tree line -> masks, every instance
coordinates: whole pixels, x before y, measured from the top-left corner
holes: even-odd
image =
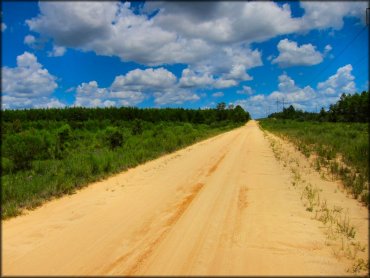
[[[334,104],[330,105],[328,111],[323,108],[322,107],[319,113],[309,112],[303,111],[295,108],[291,105],[287,108],[283,108],[282,112],[273,113],[268,116],[268,118],[289,119],[293,119],[303,121],[310,121],[333,122],[369,122],[369,92],[364,90],[361,94],[357,93],[353,94],[342,94],[339,100]]]
[[[70,123],[91,120],[103,121],[101,120],[119,121],[126,120],[124,121],[140,120],[155,123],[163,121],[180,122],[185,122],[201,124],[209,124],[222,121],[239,122],[247,122],[250,118],[250,114],[240,106],[226,108],[221,102],[216,109],[200,109],[166,108],[162,109],[152,108],[146,108],[142,109],[134,107],[127,107],[91,108],[79,107],[34,109],[12,110],[1,110],[2,122],[13,122],[17,120],[21,122],[30,121],[66,121]]]

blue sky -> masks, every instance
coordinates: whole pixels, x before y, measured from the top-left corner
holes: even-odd
[[[2,109],[77,106],[93,107],[116,106],[213,108],[221,100],[229,104],[240,105],[250,112],[255,119],[282,108],[283,104],[310,111],[315,111],[336,102],[342,93],[360,92],[368,89],[368,28],[365,24],[365,13],[367,2],[216,2],[131,2],[2,2]]]

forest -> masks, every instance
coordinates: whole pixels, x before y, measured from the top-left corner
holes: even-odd
[[[2,201],[3,207],[2,216],[5,218],[19,214],[23,208],[32,208],[41,204],[44,200],[74,192],[76,188],[82,187],[88,183],[105,177],[112,173],[118,172],[217,134],[245,124],[250,118],[249,113],[239,106],[227,108],[224,103],[219,103],[215,109],[196,110],[186,109],[156,109],[152,108],[142,109],[132,107],[108,108],[83,108],[79,107],[56,109],[1,110],[2,122]]]
[[[327,112],[323,107],[319,113],[305,112],[301,110],[296,110],[291,104],[288,108],[284,108],[282,112],[274,113],[270,114],[267,118],[286,119],[291,119],[301,121],[309,121],[332,122],[362,122],[366,123],[369,122],[369,92],[364,91],[360,95],[359,93],[351,94],[342,94],[339,100],[335,104],[331,104]]]

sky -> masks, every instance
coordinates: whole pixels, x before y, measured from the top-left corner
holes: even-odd
[[[369,89],[368,48],[369,28],[366,24],[367,1],[339,2],[308,1],[298,2],[224,1],[187,2],[161,1],[137,2],[90,2],[45,1],[41,2],[2,2],[1,20],[2,50],[2,87],[1,91],[2,109],[13,109],[74,106],[93,107],[125,106],[148,107],[180,107],[198,109],[216,108],[217,103],[224,102],[228,105],[240,105],[255,118],[264,117],[292,104],[297,109],[315,112],[336,102],[342,93],[351,94]]]

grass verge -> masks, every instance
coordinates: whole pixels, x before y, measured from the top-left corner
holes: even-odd
[[[291,120],[264,119],[260,121],[261,127],[291,141],[305,156],[314,160],[316,170],[324,171],[330,173],[332,180],[340,178],[348,191],[352,193],[354,197],[362,201],[364,204],[369,205],[369,166],[368,161],[369,157],[368,126],[366,123],[336,123],[302,122]]]

